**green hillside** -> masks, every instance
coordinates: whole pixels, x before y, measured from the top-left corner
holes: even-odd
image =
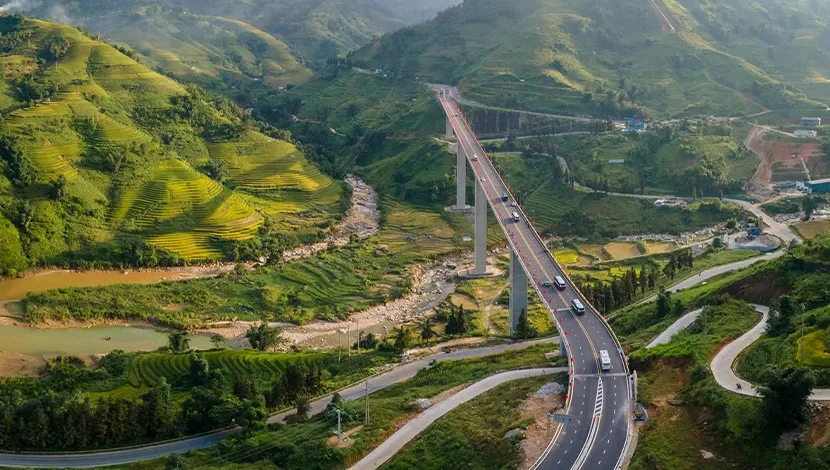
[[[651,2],[639,0],[590,0],[575,2],[560,0],[467,0],[461,6],[453,7],[426,24],[405,28],[365,46],[353,56],[354,63],[401,77],[418,77],[425,81],[458,84],[466,97],[494,106],[575,114],[622,116],[639,113],[663,116],[733,116],[755,114],[767,108],[825,108],[830,97],[829,67],[822,41],[826,42],[830,9],[818,2],[785,2],[778,0],[723,2],[690,0],[666,2],[675,32],[671,31]],[[717,32],[719,27],[728,30],[728,34]],[[684,7],[687,3],[694,6],[691,12]]]
[[[415,4],[398,0],[280,0],[211,1],[193,0],[89,0],[82,2],[71,0],[47,0],[36,4],[24,3],[33,7],[22,12],[42,18],[73,24],[82,24],[92,31],[104,33],[107,38],[128,43],[173,73],[193,74],[192,66],[211,76],[215,70],[248,76],[261,68],[264,79],[271,80],[273,75],[283,75],[286,83],[299,83],[306,71],[297,63],[285,43],[299,56],[313,65],[320,64],[333,55],[344,54],[365,44],[373,38],[413,23],[432,18],[437,12],[459,2],[455,0],[432,0]],[[258,54],[266,46],[268,54]]]
[[[0,16],[0,158],[0,238],[10,241],[11,252],[0,271],[12,272],[34,265],[90,263],[100,265],[176,263],[227,258],[239,243],[249,247],[263,230],[281,236],[282,244],[294,244],[316,238],[338,208],[342,187],[311,165],[284,132],[263,125],[263,134],[238,106],[157,74],[134,60],[132,50],[113,48],[75,29],[16,16]],[[311,214],[298,220],[295,214]]]
[[[130,45],[146,57],[149,64],[181,79],[215,87],[243,86],[255,81],[274,87],[303,83],[311,76],[311,72],[297,60],[284,42],[243,21],[218,17],[202,16],[155,6],[151,7],[140,7],[132,11],[124,11],[120,21],[104,21],[90,20],[89,27],[105,36]]]

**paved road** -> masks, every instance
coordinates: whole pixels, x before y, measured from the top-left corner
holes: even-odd
[[[684,315],[678,319],[646,346],[646,349],[655,347],[659,345],[669,343],[674,335],[685,329],[695,322],[695,321],[700,315],[703,309],[698,309]]]
[[[761,219],[767,226],[766,232],[774,235],[789,243],[796,243],[800,242],[800,238],[787,226],[776,221],[762,210],[758,205],[746,201],[733,199],[724,199],[724,200],[738,205],[749,211]]]
[[[46,455],[24,454],[0,454],[0,467],[49,468],[85,468],[125,464],[145,460],[149,460],[212,446],[238,431],[226,430],[203,436],[184,439],[173,442],[111,452],[98,452],[83,454],[50,454]],[[558,343],[559,337],[553,337],[533,341],[459,350],[448,353],[441,353],[403,364],[387,372],[369,379],[369,394],[391,385],[405,381],[413,377],[433,360],[440,362],[448,360],[455,360],[479,357],[526,348],[537,344]],[[351,387],[340,392],[341,396],[346,399],[356,399],[365,396],[365,385],[361,384]],[[330,396],[311,402],[311,415],[323,411],[331,400]],[[269,423],[281,421],[294,410],[271,416]]]
[[[758,397],[759,395],[756,389],[756,385],[738,377],[733,368],[734,363],[741,352],[760,338],[765,331],[770,307],[753,304],[756,310],[762,314],[762,320],[749,331],[731,343],[722,348],[713,359],[710,365],[715,379],[720,386],[732,392],[747,396]],[[830,389],[814,389],[809,398],[810,401],[830,401]]]
[[[467,387],[449,398],[429,408],[406,424],[365,457],[350,468],[350,470],[373,470],[378,468],[391,458],[406,445],[434,422],[455,408],[496,387],[508,382],[524,378],[568,372],[568,368],[545,368],[541,369],[530,369],[506,372],[488,377]]]
[[[453,91],[447,87],[437,87],[439,99],[458,139],[459,149],[465,153],[477,181],[512,249],[517,254],[532,286],[548,309],[560,332],[564,336],[571,361],[572,379],[565,411],[573,417],[572,424],[557,429],[549,449],[534,468],[543,469],[615,469],[621,466],[631,431],[630,412],[631,392],[627,364],[618,341],[605,321],[570,283],[564,291],[544,287],[544,282],[558,276],[571,281],[555,260],[512,196],[469,127],[453,98]],[[576,315],[570,308],[573,299],[580,299],[589,309],[583,315]],[[610,371],[603,373],[600,366],[600,353],[607,350],[610,360]],[[516,211],[520,221],[514,222],[512,215]],[[504,193],[508,194],[507,201],[501,200]]]
[[[751,397],[758,397],[757,386],[739,377],[733,369],[735,362],[742,351],[751,345],[761,337],[765,331],[770,307],[752,304],[757,311],[762,314],[762,320],[746,333],[721,349],[711,362],[710,366],[716,381],[720,386],[732,392]],[[693,324],[703,310],[699,309],[686,314],[676,321],[649,344],[646,348],[651,348],[661,344],[670,343],[671,337]],[[812,401],[830,401],[830,389],[814,389],[808,400]]]

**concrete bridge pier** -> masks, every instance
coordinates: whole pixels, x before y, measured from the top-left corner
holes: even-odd
[[[454,130],[451,124],[449,117],[447,117],[446,122],[446,134],[445,134],[447,138],[451,138],[454,137]]]
[[[511,250],[510,255],[510,269],[509,274],[510,278],[509,297],[510,327],[511,336],[515,335],[518,330],[519,319],[523,311],[527,312],[528,304],[528,280],[527,275],[524,270],[515,251]]]
[[[486,195],[480,181],[476,181],[475,186],[475,233],[474,246],[475,256],[474,275],[481,276],[487,275],[487,221],[488,203]]]
[[[454,209],[461,211],[469,208],[466,203],[466,172],[467,160],[466,153],[460,143],[457,146],[457,176],[457,200]]]

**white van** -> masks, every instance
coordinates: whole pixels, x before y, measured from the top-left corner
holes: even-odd
[[[521,220],[519,215],[517,212],[513,212],[512,217],[514,222],[518,223]]]
[[[607,350],[600,350],[600,357],[601,369],[604,373],[611,370],[611,364],[610,357]]]
[[[572,309],[577,315],[581,315],[585,313],[585,306],[583,305],[579,299],[573,299],[571,303]]]

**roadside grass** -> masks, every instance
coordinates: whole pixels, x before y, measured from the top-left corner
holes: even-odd
[[[510,295],[509,282],[509,254],[498,257],[495,266],[503,272],[501,276],[478,279],[464,280],[458,283],[455,293],[450,299],[456,306],[462,306],[467,310],[472,312],[472,336],[483,336],[510,337],[509,303]],[[540,336],[548,336],[557,333],[553,320],[547,310],[533,290],[532,286],[528,286],[528,321],[539,332]]]
[[[830,232],[830,220],[812,220],[804,222],[799,222],[791,227],[802,237],[806,239],[813,238],[822,233]]]
[[[519,441],[504,439],[505,433],[513,429],[524,429],[530,424],[521,417],[520,405],[543,385],[552,381],[550,375],[513,381],[499,386],[460,406],[438,420],[380,468],[384,470],[432,470],[515,468],[522,460]],[[564,384],[568,378],[561,374],[554,379]]]
[[[656,306],[655,301],[643,304],[629,306],[610,316],[609,322],[614,329],[623,345],[630,350],[642,348],[680,317],[675,311],[663,319],[656,315]],[[684,314],[701,306],[701,302],[708,297],[733,283],[750,276],[768,267],[768,263],[762,263],[749,268],[725,274],[715,278],[704,284],[672,294],[672,301],[679,300],[684,304]],[[748,325],[754,324],[751,319],[758,323],[752,308],[752,315],[747,314],[747,321]],[[688,351],[687,344],[675,350],[678,355]],[[663,347],[670,347],[671,343],[651,350],[640,350],[645,354]],[[725,332],[729,333],[728,323],[727,319],[722,326]],[[710,345],[716,335],[710,334],[710,340],[705,344]],[[695,323],[700,327],[702,319]]]
[[[723,470],[732,466],[735,462],[724,462],[721,455],[722,443],[712,439],[700,425],[700,421],[706,413],[700,409],[690,406],[673,406],[668,404],[666,400],[679,399],[688,382],[688,371],[668,366],[658,366],[638,377],[638,395],[642,403],[647,406],[649,415],[649,425],[642,430],[633,456],[629,468],[633,470],[644,470],[658,468],[684,469],[693,470],[702,469]],[[702,454],[702,450],[713,452],[717,457],[708,459]]]
[[[371,423],[368,427],[357,428],[363,421],[365,402],[362,398],[340,406],[351,411],[343,416],[343,430],[356,429],[351,447],[338,448],[326,446],[326,440],[335,434],[336,424],[322,413],[303,423],[272,426],[270,430],[257,432],[242,439],[227,439],[217,446],[189,453],[187,457],[190,468],[217,468],[230,470],[265,469],[296,470],[345,468],[353,464],[377,446],[414,414],[406,405],[412,399],[431,398],[442,392],[477,381],[498,372],[520,368],[549,367],[553,364],[544,357],[544,353],[556,348],[554,345],[537,345],[518,351],[514,351],[478,358],[443,362],[418,372],[414,378],[373,393],[369,397]],[[157,469],[163,460],[140,462],[119,467],[134,470]]]

